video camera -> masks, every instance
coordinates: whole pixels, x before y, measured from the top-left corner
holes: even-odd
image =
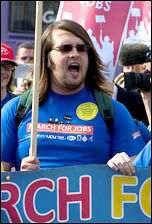
[[[148,91],[151,89],[151,73],[137,73],[131,72],[128,72],[124,73],[125,84],[125,88],[128,90],[137,89],[141,90]]]
[[[148,91],[151,89],[151,73],[138,73],[130,72],[126,72],[125,74],[124,72],[125,88],[128,90],[137,89],[141,90]],[[145,58],[145,63],[147,62],[151,62],[151,49],[149,48]]]

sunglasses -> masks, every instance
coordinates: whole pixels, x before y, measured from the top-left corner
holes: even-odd
[[[22,58],[21,56],[21,60],[26,61],[24,60],[30,59],[28,60],[33,61],[34,59],[34,57],[30,56],[32,57],[28,56],[30,57],[26,56],[23,56]]]
[[[5,70],[10,71],[14,71],[14,66],[11,64],[10,64],[4,63],[6,64],[1,64],[1,68],[2,66]]]
[[[61,52],[64,53],[68,53],[72,51],[73,47],[76,47],[77,51],[80,52],[88,52],[89,48],[89,46],[85,44],[78,44],[75,46],[73,46],[69,44],[64,44],[66,45],[62,45],[51,50],[56,50]]]

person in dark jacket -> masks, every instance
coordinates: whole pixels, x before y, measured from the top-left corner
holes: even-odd
[[[147,127],[149,124],[146,112],[143,101],[141,95],[141,90],[139,89],[135,89],[127,90],[124,85],[125,81],[124,77],[124,73],[128,72],[133,74],[135,75],[138,73],[142,73],[146,75],[146,73],[151,72],[150,65],[150,59],[149,54],[150,56],[150,50],[147,45],[140,43],[132,43],[128,44],[124,44],[121,49],[118,61],[119,65],[123,67],[123,73],[121,73],[114,79],[115,87],[115,95],[113,98],[117,99],[117,100],[125,105],[133,117],[134,118],[138,120],[143,122]]]

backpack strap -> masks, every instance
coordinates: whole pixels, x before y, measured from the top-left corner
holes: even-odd
[[[18,103],[17,108],[16,115],[17,127],[18,127],[20,123],[29,110],[31,109],[32,105],[32,89],[27,90],[25,93],[23,93]]]
[[[114,114],[114,110],[112,102],[109,96],[105,93],[99,90],[95,89],[94,90],[94,96],[99,109],[101,115],[106,123],[107,127],[110,133],[111,129],[112,131],[113,126]]]

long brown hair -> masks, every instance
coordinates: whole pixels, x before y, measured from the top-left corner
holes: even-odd
[[[83,42],[89,46],[88,57],[89,55],[89,65],[86,77],[86,84],[90,89],[96,88],[101,90],[111,95],[112,91],[111,86],[103,74],[102,71],[106,71],[103,64],[100,59],[99,55],[98,55],[94,46],[88,34],[84,28],[79,24],[73,21],[69,20],[61,20],[55,22],[51,24],[44,30],[41,41],[41,49],[42,47],[41,56],[41,67],[40,74],[39,89],[40,87],[39,95],[39,99],[41,103],[45,98],[47,93],[47,91],[50,85],[50,76],[51,71],[49,67],[48,66],[48,54],[51,50],[53,46],[52,34],[53,30],[58,29],[68,31],[72,33],[76,36],[80,38]]]
[[[14,92],[16,88],[15,77],[15,66],[14,69],[12,71],[11,77],[9,83],[7,85],[7,90],[10,92]]]

